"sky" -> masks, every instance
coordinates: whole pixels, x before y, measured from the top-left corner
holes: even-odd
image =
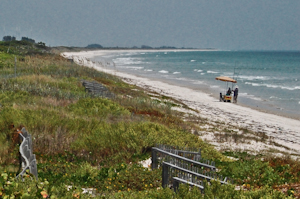
[[[19,41],[23,36],[44,42],[49,46],[75,46],[82,47],[96,43],[106,47],[129,47],[145,45],[153,47],[168,46],[190,48],[214,48],[222,50],[300,50],[300,0],[170,0],[25,0],[0,0],[0,37],[8,35],[15,36]]]

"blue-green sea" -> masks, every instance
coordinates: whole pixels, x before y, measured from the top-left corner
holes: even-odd
[[[144,52],[125,52],[115,54],[105,57],[113,62],[116,70],[140,76],[158,80],[181,86],[187,87],[208,93],[219,99],[219,93],[224,92],[227,88],[225,83],[214,79],[218,76],[227,76],[236,79],[239,89],[238,104],[263,111],[286,116],[298,119],[300,118],[300,52],[258,51],[175,51]],[[227,86],[233,86],[231,83]]]

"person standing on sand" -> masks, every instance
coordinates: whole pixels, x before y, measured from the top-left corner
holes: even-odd
[[[238,92],[238,88],[237,85],[234,91],[233,90],[234,94],[234,103],[237,103]]]

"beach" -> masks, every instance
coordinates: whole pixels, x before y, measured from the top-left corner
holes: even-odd
[[[95,56],[107,56],[110,54],[122,53],[134,50],[100,50],[98,51],[66,52],[60,54],[66,58],[71,59],[76,63],[83,66],[94,68],[99,71],[105,72],[119,77],[127,83],[132,84],[145,89],[150,92],[154,92],[166,96],[170,97],[181,102],[190,108],[189,109],[177,108],[177,110],[186,113],[186,115],[192,115],[206,119],[206,124],[200,126],[201,130],[196,131],[200,138],[212,144],[219,150],[226,151],[224,150],[246,151],[256,154],[260,153],[287,154],[296,157],[300,154],[300,121],[298,120],[285,117],[256,110],[237,104],[220,102],[216,98],[198,90],[197,91],[189,88],[151,79],[117,71],[112,67],[107,67],[105,60],[96,62],[91,59]],[[245,134],[241,129],[247,129],[253,133]],[[241,138],[239,142],[235,137]],[[146,50],[135,50],[145,52]],[[171,51],[175,51],[173,48]]]

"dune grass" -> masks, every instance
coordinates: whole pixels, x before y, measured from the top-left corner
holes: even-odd
[[[275,186],[284,181],[296,184],[298,177],[296,168],[289,170],[288,174],[294,176],[293,180],[289,180],[285,173],[279,172],[280,168],[273,165],[275,160],[263,162],[257,159],[243,162],[242,168],[253,164],[259,169],[258,176],[268,176],[272,171],[276,171],[272,177],[273,183],[258,177],[259,182],[249,181],[248,176],[251,169],[240,169],[241,165],[232,162],[225,156],[230,154],[222,154],[190,132],[198,128],[197,122],[205,123],[205,120],[197,119],[195,123],[183,120],[182,114],[171,109],[175,106],[183,106],[178,102],[166,101],[165,96],[159,96],[154,99],[152,95],[142,89],[125,83],[111,75],[100,72],[90,68],[79,66],[55,54],[43,53],[31,54],[37,50],[32,50],[29,55],[24,55],[27,51],[18,52],[17,45],[12,45],[10,53],[6,53],[7,45],[3,45],[0,49],[0,133],[0,199],[4,194],[17,197],[34,196],[41,197],[44,192],[53,198],[90,197],[81,193],[80,187],[94,187],[99,197],[116,198],[128,197],[133,198],[199,198],[204,197],[197,189],[191,192],[184,185],[177,194],[170,190],[161,188],[161,170],[152,171],[138,165],[138,161],[150,158],[150,149],[156,144],[163,144],[177,146],[183,148],[201,148],[203,158],[215,161],[222,169],[223,174],[236,179],[239,185],[248,184],[254,190],[246,192],[238,192],[234,190],[234,186],[220,186],[214,185],[206,190],[207,195],[218,197],[222,191],[224,196],[249,197],[267,194],[271,197],[282,197],[281,193],[267,187]],[[34,182],[26,179],[24,183],[14,180],[18,165],[18,145],[12,141],[14,130],[21,125],[25,126],[33,138],[34,152],[37,156],[40,182]],[[114,98],[97,97],[85,91],[81,80],[94,81],[104,85],[114,94]],[[16,76],[15,78],[14,59],[15,55],[18,59]],[[283,165],[290,164],[297,165],[297,162],[285,161]],[[66,186],[72,186],[71,190],[67,190]],[[10,128],[13,123],[16,128]],[[12,184],[7,185],[8,179]]]

